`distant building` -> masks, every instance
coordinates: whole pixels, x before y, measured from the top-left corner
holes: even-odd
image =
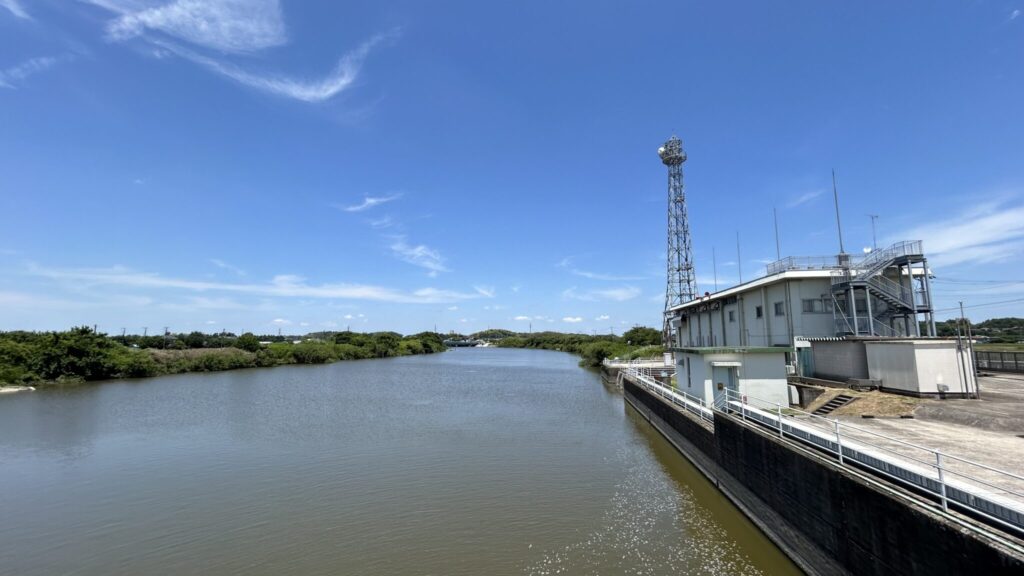
[[[704,296],[671,309],[678,380],[683,389],[712,402],[728,388],[780,404],[788,403],[786,374],[813,375],[813,358],[807,338],[855,336],[906,337],[936,336],[927,264],[920,241],[905,241],[855,259],[848,254],[826,257],[788,257],[768,265],[765,276]],[[692,386],[695,373],[700,383]]]

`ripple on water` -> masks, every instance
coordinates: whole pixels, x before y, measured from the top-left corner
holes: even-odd
[[[646,575],[674,573],[720,575],[757,575],[765,574],[748,559],[706,508],[699,505],[692,491],[686,486],[681,486],[654,460],[641,456],[635,445],[617,450],[617,458],[624,463],[628,473],[626,479],[617,485],[599,527],[577,542],[556,550],[545,551],[540,560],[525,567],[524,573],[534,576],[561,574],[599,574],[612,573]]]

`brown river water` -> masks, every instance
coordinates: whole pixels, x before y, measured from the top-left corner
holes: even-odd
[[[437,355],[117,381],[0,396],[0,574],[21,576],[62,574],[331,575],[394,574],[426,575],[663,574],[799,574],[795,566],[734,508],[595,372],[578,368],[576,357],[556,352],[486,348],[460,349]]]

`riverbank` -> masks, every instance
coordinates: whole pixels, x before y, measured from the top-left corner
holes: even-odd
[[[207,372],[298,364],[322,364],[348,360],[405,356],[445,351],[441,334],[426,332],[410,336],[389,332],[363,334],[351,332],[324,333],[291,340],[267,341],[249,333],[238,336],[221,334],[208,336],[197,333],[186,335],[168,335],[157,340],[162,348],[144,348],[134,341],[140,337],[110,337],[85,326],[64,332],[0,332],[0,388],[57,385],[122,378],[135,378],[195,372]],[[210,342],[217,347],[205,347]]]
[[[550,332],[543,332],[508,336],[497,342],[498,347],[553,350],[570,353],[580,357],[580,365],[586,367],[599,367],[606,358],[619,358],[625,360],[660,356],[665,352],[661,344],[661,333],[651,328],[636,327],[619,336],[611,335],[593,335]]]

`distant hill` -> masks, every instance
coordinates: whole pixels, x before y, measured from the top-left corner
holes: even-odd
[[[1024,319],[1015,317],[990,319],[971,325],[972,336],[989,338],[991,342],[995,343],[1024,341]],[[936,323],[937,331],[939,336],[956,336],[957,319]]]

